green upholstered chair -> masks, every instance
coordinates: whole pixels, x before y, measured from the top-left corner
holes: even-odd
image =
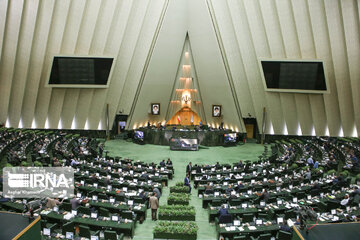
[[[73,222],[69,222],[64,224],[63,223],[62,230],[62,234],[65,235],[66,235],[66,232],[71,232],[75,233],[74,226],[75,228],[75,224]]]
[[[269,219],[268,218],[268,214],[266,213],[258,213],[258,218],[265,220]]]
[[[211,206],[221,206],[222,203],[221,200],[214,200],[211,202]]]
[[[247,239],[247,235],[239,235],[241,236],[236,236],[232,239],[235,240],[243,240]]]
[[[63,202],[60,207],[62,210],[66,211],[71,212],[72,208],[72,207],[71,203],[65,202]]]
[[[265,234],[260,234],[258,238],[258,240],[271,240],[272,235],[269,233],[263,233]]]
[[[100,207],[99,210],[99,216],[108,217],[109,217],[110,214],[108,209],[107,209]]]
[[[242,218],[242,222],[247,223],[253,222],[254,215],[251,213],[246,213],[248,214],[243,214]]]
[[[114,231],[106,230],[104,232],[104,239],[107,240],[123,240],[124,236],[124,235],[122,232],[120,235],[116,235],[118,234]]]
[[[88,215],[91,215],[91,211],[90,208],[81,206],[80,207],[79,206],[77,210],[79,214],[80,213]]]
[[[91,231],[89,227],[84,225],[79,225],[79,235],[80,237],[84,237],[90,239],[92,235],[93,236],[99,236],[100,231]]]
[[[277,235],[276,239],[281,240],[291,240],[292,238],[293,233],[290,233],[285,231],[279,230],[277,234]]]
[[[272,235],[269,233],[264,233],[262,234],[261,234],[257,237],[256,238],[252,236],[251,237],[250,239],[253,240],[271,240]]]

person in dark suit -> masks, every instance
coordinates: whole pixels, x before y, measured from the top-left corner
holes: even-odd
[[[189,162],[189,163],[186,168],[186,174],[190,174],[188,175],[191,176],[192,166],[192,162]]]
[[[189,187],[189,193],[191,193],[191,186],[189,176],[189,175],[188,173],[184,179],[184,185]]]
[[[229,213],[227,209],[226,209],[224,204],[223,204],[218,212],[219,217],[223,215],[228,215]]]
[[[280,226],[280,230],[291,233],[292,231],[292,229],[288,226],[286,221]]]
[[[231,184],[229,184],[228,187],[225,192],[226,192],[227,195],[230,195],[233,190],[234,192],[234,189],[233,189]]]
[[[236,188],[236,192],[239,193],[240,193],[243,188],[245,187],[242,182],[239,182]]]
[[[145,171],[144,171],[141,176],[142,179],[143,177],[146,182],[149,180],[149,176],[147,172]]]
[[[168,158],[166,164],[168,166],[172,166],[173,164],[170,158]]]
[[[165,167],[166,163],[165,164],[165,160],[162,160],[160,163],[161,168],[162,167]]]
[[[102,157],[104,148],[103,144],[100,144],[99,147],[99,156]]]
[[[160,190],[156,187],[153,186],[153,191],[155,194],[155,195],[158,199],[159,200],[161,196],[161,194]]]

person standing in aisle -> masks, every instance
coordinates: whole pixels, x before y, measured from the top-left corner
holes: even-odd
[[[152,214],[152,220],[155,221],[157,220],[157,210],[159,206],[159,202],[155,192],[154,191],[149,199],[149,202]]]

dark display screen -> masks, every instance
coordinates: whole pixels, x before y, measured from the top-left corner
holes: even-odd
[[[289,89],[326,91],[327,90],[324,71],[323,64],[322,62],[306,62],[284,61],[261,61],[264,76],[267,88],[270,89]]]
[[[107,85],[108,80],[111,68],[113,62],[113,58],[103,58],[81,57],[58,57],[54,56],[49,82],[49,84],[61,84],[84,85]]]

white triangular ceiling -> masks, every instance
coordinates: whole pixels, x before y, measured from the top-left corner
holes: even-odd
[[[239,118],[231,89],[221,53],[210,15],[205,1],[188,1],[185,5],[183,0],[170,1],[148,67],[141,88],[130,112],[128,128],[136,128],[143,125],[149,120],[153,123],[165,121],[167,109],[170,101],[173,88],[173,83],[177,76],[177,72],[183,48],[184,40],[188,34],[190,39],[194,62],[204,108],[204,114],[209,125],[217,125],[222,121],[230,128],[236,131],[243,132],[245,128],[242,119]],[[222,118],[216,118],[212,117],[211,107],[213,104],[222,105]],[[159,116],[152,116],[149,111],[151,103],[160,103],[161,107]]]

